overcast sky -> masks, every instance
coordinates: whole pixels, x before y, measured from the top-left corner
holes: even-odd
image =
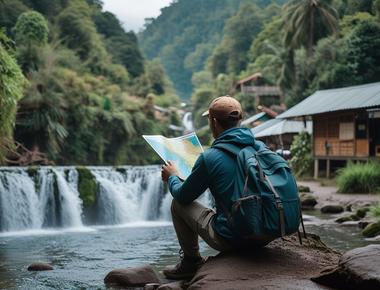
[[[157,17],[160,13],[160,9],[169,5],[173,0],[103,0],[103,9],[110,12],[114,13],[123,24],[126,31],[133,30],[137,32],[143,28],[144,20],[146,18]]]

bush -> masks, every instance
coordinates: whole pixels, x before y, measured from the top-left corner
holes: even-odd
[[[342,193],[374,193],[380,191],[380,163],[376,162],[359,163],[355,163],[349,162],[346,167],[338,171],[338,176],[337,181],[338,187],[338,191]]]
[[[294,172],[297,176],[301,176],[310,173],[312,166],[312,154],[311,139],[310,134],[305,131],[298,134],[300,135],[295,136],[292,144],[290,149],[292,158],[291,157],[290,164]]]

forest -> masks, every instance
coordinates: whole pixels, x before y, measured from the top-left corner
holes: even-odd
[[[21,165],[37,163],[48,164],[143,164],[154,162],[157,158],[145,151],[146,148],[140,134],[168,134],[168,120],[156,121],[153,112],[153,103],[166,106],[179,104],[179,100],[159,61],[144,59],[138,45],[137,36],[132,32],[125,32],[117,18],[112,13],[102,11],[102,1],[69,0],[5,0],[0,2],[0,135],[0,163]]]
[[[319,89],[340,87],[380,81],[380,0],[304,0],[300,1],[260,0],[178,0],[162,10],[159,17],[147,20],[141,33],[126,32],[114,14],[103,11],[101,0],[0,0],[0,138],[0,163],[10,164],[27,156],[58,164],[145,164],[159,162],[153,153],[148,151],[140,134],[161,134],[172,136],[176,134],[169,129],[169,124],[180,125],[179,114],[181,100],[187,102],[193,112],[195,128],[202,128],[208,121],[200,117],[212,98],[230,93],[241,101],[248,114],[256,112],[251,98],[233,89],[237,81],[258,72],[262,74],[266,84],[280,86],[285,96],[286,105],[290,107]],[[169,118],[158,120],[153,111],[154,104],[170,110]],[[199,133],[206,144],[211,141],[207,133]]]

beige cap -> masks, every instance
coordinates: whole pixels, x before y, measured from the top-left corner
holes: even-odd
[[[210,105],[208,110],[201,115],[204,116],[210,115],[215,118],[219,120],[238,120],[242,119],[242,109],[240,104],[236,99],[231,97],[227,95],[228,96],[222,96],[217,98],[212,101]]]

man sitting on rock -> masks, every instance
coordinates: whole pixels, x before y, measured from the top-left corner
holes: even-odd
[[[199,156],[188,178],[183,182],[179,177],[175,165],[170,161],[162,167],[162,180],[168,183],[169,189],[174,199],[171,206],[172,220],[183,254],[181,261],[175,266],[165,268],[163,272],[168,279],[182,279],[191,278],[204,261],[199,252],[198,235],[210,246],[219,251],[227,251],[235,248],[239,248],[247,241],[242,241],[233,234],[222,208],[231,208],[231,196],[233,189],[233,182],[237,166],[236,157],[219,149],[212,147],[217,144],[229,144],[243,148],[254,143],[254,138],[249,128],[239,128],[242,117],[242,109],[240,103],[234,98],[227,96],[223,96],[213,100],[210,105],[209,110],[202,115],[208,116],[209,126],[215,139],[211,147]],[[216,200],[216,211],[206,207],[195,201],[208,187]]]

